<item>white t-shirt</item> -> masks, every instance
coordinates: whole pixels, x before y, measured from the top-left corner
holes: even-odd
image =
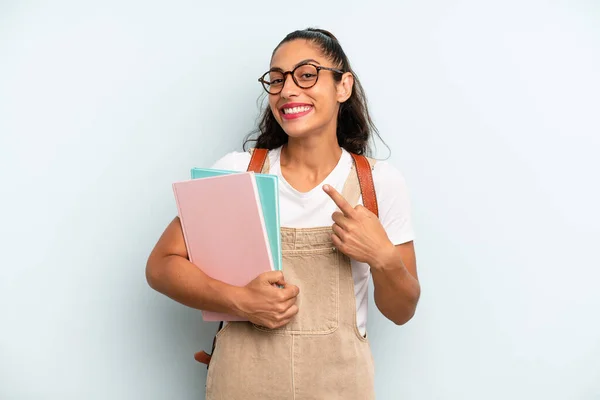
[[[322,189],[323,184],[329,184],[341,193],[352,166],[353,161],[351,155],[346,150],[342,150],[342,155],[336,166],[325,180],[308,192],[299,192],[290,185],[282,175],[280,164],[281,147],[269,152],[270,174],[277,175],[279,180],[280,210],[280,222],[282,227],[297,228],[304,228],[330,226],[333,224],[332,215],[336,210],[336,205]],[[377,197],[380,220],[391,242],[396,245],[412,241],[414,236],[411,220],[409,198],[405,181],[400,171],[385,161],[378,161],[373,170],[373,179]],[[366,331],[368,300],[369,265],[352,260],[351,264],[355,291],[356,303],[357,327],[363,336]],[[238,171],[246,171],[251,158],[250,152],[230,152],[217,161],[211,168]],[[361,196],[358,204],[362,204]]]

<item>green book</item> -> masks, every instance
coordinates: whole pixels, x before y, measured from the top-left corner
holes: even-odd
[[[279,199],[278,186],[278,179],[276,175],[266,174],[255,174],[256,181],[265,225],[273,259],[273,263],[275,270],[282,270],[282,265],[281,239],[280,228]],[[191,168],[191,179],[198,179],[236,173],[240,172],[203,168]]]

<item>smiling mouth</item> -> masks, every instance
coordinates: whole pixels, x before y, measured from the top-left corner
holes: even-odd
[[[303,106],[285,107],[285,106],[280,109],[281,114],[283,118],[287,120],[294,119],[302,117],[307,114],[314,108],[310,105],[301,105]]]
[[[310,106],[297,106],[299,107],[286,108],[282,108],[283,114],[288,115],[290,115],[302,113],[308,111],[313,107]]]

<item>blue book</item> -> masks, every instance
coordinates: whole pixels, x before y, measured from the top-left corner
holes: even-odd
[[[273,263],[275,270],[282,270],[282,265],[281,239],[280,228],[279,201],[278,184],[278,180],[276,175],[266,174],[255,174],[256,182],[258,188],[264,220],[273,258]],[[202,168],[191,168],[191,179],[197,179],[236,173],[236,171],[231,171]]]

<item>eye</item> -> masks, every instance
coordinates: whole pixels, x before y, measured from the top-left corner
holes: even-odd
[[[305,86],[311,84],[317,79],[317,75],[318,71],[316,67],[310,64],[306,64],[298,67],[296,70],[294,75],[298,81],[302,81]]]

